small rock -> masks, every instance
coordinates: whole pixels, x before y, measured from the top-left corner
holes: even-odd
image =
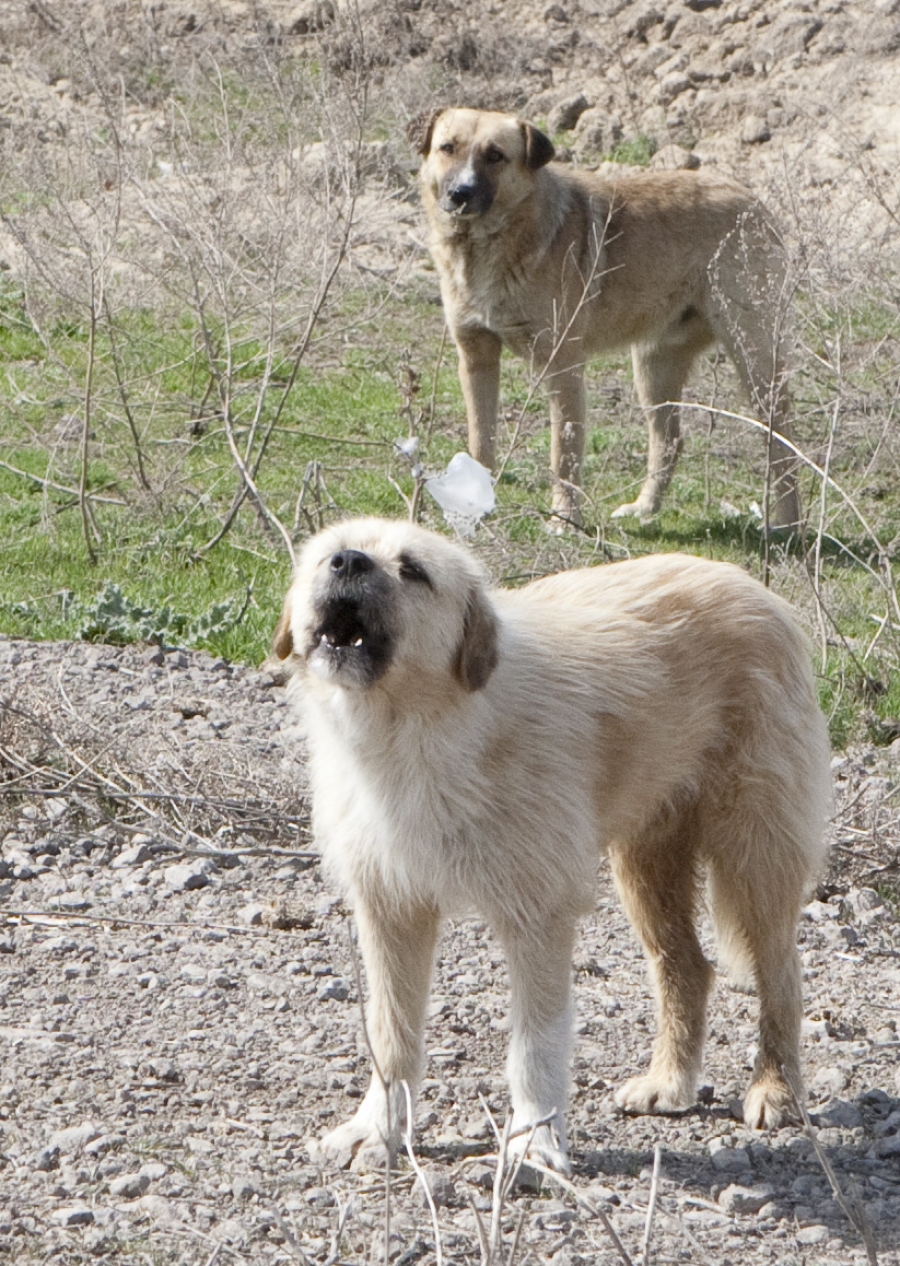
[[[422,1171],[435,1207],[440,1208],[449,1204],[456,1198],[456,1189],[452,1177],[448,1171],[439,1167],[429,1166]],[[427,1207],[429,1202],[425,1192],[422,1187],[421,1181],[417,1181],[413,1194],[414,1202],[421,1207]]]
[[[96,1157],[101,1156],[121,1146],[125,1141],[125,1136],[117,1133],[104,1134],[87,1144],[84,1149],[85,1154]]]
[[[838,1067],[823,1067],[818,1070],[809,1083],[811,1090],[837,1097],[849,1084],[849,1075],[845,1070]]]
[[[865,887],[849,891],[841,904],[841,917],[863,926],[885,917],[886,911],[883,900],[876,890],[868,887]]]
[[[839,1099],[835,1099],[823,1109],[816,1114],[815,1121],[817,1125],[854,1129],[860,1127],[863,1122],[862,1114],[857,1106],[851,1102]]]
[[[695,170],[700,167],[701,161],[698,155],[674,143],[663,146],[652,155],[649,165],[651,169],[671,170]]]
[[[124,1174],[112,1180],[109,1187],[110,1193],[113,1197],[129,1200],[138,1198],[146,1192],[150,1184],[150,1178],[142,1172]]]
[[[166,885],[174,891],[190,891],[202,888],[208,885],[210,881],[208,873],[212,865],[207,859],[199,859],[190,863],[176,864],[165,868],[163,875]]]
[[[680,71],[673,71],[663,76],[659,83],[655,94],[658,102],[665,106],[669,105],[685,91],[692,87],[692,82],[688,75]]]
[[[578,122],[575,134],[576,143],[579,151],[600,154],[610,154],[624,137],[624,128],[620,119],[611,115],[604,109],[595,107],[587,110],[582,114]]]
[[[756,1188],[743,1186],[736,1184],[731,1184],[722,1191],[718,1199],[718,1203],[726,1212],[734,1214],[757,1214],[761,1208],[773,1199],[773,1192],[771,1188]]]
[[[811,1226],[803,1227],[795,1232],[795,1238],[798,1243],[804,1245],[820,1244],[828,1240],[830,1234],[828,1228],[822,1225],[813,1225]]]
[[[156,1080],[173,1083],[178,1081],[180,1076],[179,1072],[176,1066],[170,1059],[163,1057],[155,1057],[148,1061],[148,1069],[151,1074]]]
[[[232,1181],[231,1188],[233,1196],[237,1200],[247,1200],[258,1193],[258,1187],[252,1178],[247,1175],[238,1175]]]
[[[51,1215],[53,1221],[66,1228],[73,1228],[90,1225],[94,1220],[94,1212],[86,1206],[73,1206],[58,1209]]]
[[[745,144],[758,144],[768,141],[771,137],[771,131],[766,120],[756,115],[749,115],[744,119],[740,136],[741,142]]]
[[[84,1148],[86,1144],[99,1137],[104,1132],[93,1124],[89,1123],[67,1127],[54,1132],[49,1139],[48,1146],[51,1150],[56,1148],[60,1154],[66,1155],[78,1153]]]
[[[57,1147],[48,1147],[40,1150],[37,1154],[35,1161],[35,1169],[41,1172],[49,1172],[59,1168],[59,1163],[60,1149]]]
[[[184,980],[196,985],[207,983],[208,974],[207,969],[200,964],[191,962],[183,964],[180,970],[180,977]]]
[[[317,994],[318,1000],[323,1001],[327,1000],[346,1001],[350,994],[350,986],[348,981],[340,977],[336,977],[329,980],[325,985],[321,987]]]
[[[251,903],[241,908],[238,913],[238,917],[241,922],[249,926],[261,926],[263,922],[263,918],[266,908],[263,904]]]
[[[112,870],[141,865],[152,857],[151,851],[145,843],[137,843],[122,851],[111,863]]]
[[[712,1154],[711,1161],[716,1170],[722,1173],[738,1173],[743,1172],[751,1168],[750,1158],[746,1149],[741,1147],[723,1147]]]
[[[548,114],[548,127],[551,132],[569,131],[574,128],[585,111],[589,109],[590,104],[583,92],[559,102]]]

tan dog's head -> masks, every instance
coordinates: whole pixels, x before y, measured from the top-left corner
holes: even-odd
[[[466,550],[434,533],[404,522],[375,519],[349,520],[314,536],[302,551],[273,641],[273,652],[281,661],[291,661],[340,688],[358,690],[402,680],[413,686],[449,677],[471,692],[484,687],[497,660],[497,627],[482,568]]]
[[[508,114],[464,108],[449,108],[418,117],[407,128],[408,137],[423,157],[421,176],[422,187],[432,205],[455,220],[475,219],[485,215],[495,206],[514,205],[531,192],[534,173],[554,157],[554,148],[550,139],[532,125]]]

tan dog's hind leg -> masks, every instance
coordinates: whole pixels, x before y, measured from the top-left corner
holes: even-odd
[[[354,909],[370,996],[366,1010],[367,1033],[375,1068],[368,1091],[354,1117],[327,1134],[310,1149],[314,1159],[327,1159],[345,1168],[352,1160],[355,1170],[384,1165],[388,1157],[392,1162],[406,1125],[406,1098],[402,1083],[407,1083],[414,1106],[422,1059],[422,1037],[439,920],[437,913],[429,908],[408,908],[385,901],[370,902],[356,895]]]
[[[468,427],[468,444],[470,456],[492,471],[495,465],[495,438],[499,401],[500,362],[502,346],[500,338],[486,329],[454,331],[459,358],[459,376],[466,407]]]
[[[583,365],[579,364],[570,368],[550,370],[548,378],[551,425],[551,448],[550,463],[553,482],[552,509],[559,519],[577,524],[581,522],[581,494],[586,408]]]
[[[710,271],[713,309],[709,318],[717,336],[734,362],[756,418],[774,432],[768,449],[772,496],[767,527],[802,530],[802,513],[796,481],[797,456],[774,436],[792,437],[788,416],[790,404],[786,368],[785,326],[789,295],[784,262],[764,228],[749,218],[738,233],[724,242]]]
[[[610,855],[615,882],[630,919],[643,944],[656,997],[658,1032],[648,1073],[629,1079],[615,1094],[616,1103],[628,1112],[663,1112],[684,1110],[694,1103],[705,1037],[707,1000],[714,973],[699,944],[694,925],[697,883],[694,863],[686,829],[644,838],[640,843],[614,847]]]
[[[649,437],[648,470],[638,498],[617,508],[612,518],[631,516],[647,519],[658,511],[673,475],[681,448],[679,402],[691,367],[698,352],[712,341],[712,332],[700,317],[692,317],[653,343],[632,345],[632,358],[636,394],[647,418]]]
[[[802,513],[796,478],[797,455],[778,439],[779,435],[790,442],[792,434],[788,419],[789,395],[786,379],[777,349],[766,348],[764,354],[757,351],[748,357],[740,343],[732,353],[749,397],[762,422],[768,425],[771,418],[771,432],[767,437],[771,495],[768,525],[775,529],[802,530]]]
[[[552,916],[542,915],[540,926],[517,925],[505,931],[500,923],[497,927],[506,952],[511,988],[511,1032],[507,1067],[513,1111],[513,1130],[527,1130],[512,1143],[514,1153],[529,1147],[529,1154],[561,1173],[569,1173],[569,1166],[564,1115],[568,1092],[572,1037],[571,984],[575,921],[571,915]],[[536,1131],[529,1146],[528,1126],[552,1114],[553,1120]]]

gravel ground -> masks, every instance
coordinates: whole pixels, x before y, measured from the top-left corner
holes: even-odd
[[[270,675],[194,652],[0,641],[0,1259],[12,1262],[211,1263],[383,1261],[387,1202],[381,1177],[316,1169],[306,1142],[348,1113],[368,1078],[348,913],[320,876],[307,829],[302,753],[284,695]],[[749,1076],[755,1003],[722,982],[714,999],[701,1105],[681,1118],[624,1118],[612,1106],[612,1089],[647,1058],[654,1020],[641,958],[601,866],[596,912],[585,924],[576,959],[577,1037],[572,1108],[573,1190],[518,1191],[506,1204],[499,1226],[507,1252],[521,1217],[518,1253],[563,1266],[624,1261],[600,1221],[606,1214],[633,1262],[641,1259],[655,1148],[661,1159],[649,1261],[717,1264],[899,1262],[900,1231],[900,922],[872,885],[897,867],[895,776],[900,752],[873,749],[835,758],[838,801],[832,871],[804,914],[801,936],[807,999],[805,1057],[816,1141],[854,1215],[872,1230],[869,1250],[837,1200],[811,1138],[798,1129],[752,1134],[736,1118],[736,1104]],[[488,1114],[504,1119],[505,975],[499,950],[483,923],[471,919],[450,925],[440,949],[428,1034],[428,1061],[413,1150],[435,1194],[440,1246],[445,1261],[479,1262],[478,1221],[490,1222],[496,1151]],[[392,1185],[389,1224],[393,1261],[436,1261],[438,1235],[408,1162]]]

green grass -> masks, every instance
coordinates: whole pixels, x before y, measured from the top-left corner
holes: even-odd
[[[95,504],[97,562],[90,562],[78,502],[79,444],[54,438],[58,419],[71,416],[79,433],[78,395],[86,366],[87,344],[80,323],[55,323],[50,356],[7,286],[0,357],[0,404],[9,418],[0,459],[35,480],[0,467],[0,631],[29,638],[140,637],[201,646],[228,658],[258,662],[265,654],[290,571],[287,551],[247,504],[221,543],[208,550],[238,484],[214,395],[199,407],[210,374],[190,313],[165,322],[145,308],[120,317],[119,356],[135,389],[128,400],[137,421],[149,490],[139,484],[133,436],[122,419],[108,342],[98,341],[88,487],[122,504]],[[838,744],[860,733],[863,708],[885,717],[900,714],[900,675],[895,671],[897,640],[890,628],[867,655],[865,651],[889,603],[870,568],[879,548],[834,494],[828,498],[820,569],[829,613],[823,627],[817,620],[808,569],[798,554],[767,546],[749,506],[762,498],[763,456],[758,437],[730,419],[711,427],[705,412],[686,411],[686,449],[664,510],[651,524],[611,520],[611,511],[640,482],[646,459],[645,424],[632,402],[626,357],[594,363],[589,378],[591,417],[585,468],[588,531],[558,540],[545,532],[550,493],[545,393],[539,388],[531,397],[524,365],[507,356],[503,362],[499,454],[513,450],[501,480],[491,534],[475,542],[500,580],[513,583],[560,567],[677,549],[731,561],[764,575],[795,604],[814,638],[825,637],[819,663],[821,700]],[[451,348],[438,363],[442,321],[425,284],[398,297],[376,340],[361,328],[325,368],[301,367],[259,471],[259,487],[269,506],[300,540],[320,522],[356,513],[404,515],[413,480],[392,444],[406,429],[398,368],[405,354],[420,380],[413,411],[435,410],[422,456],[429,468],[440,469],[465,442],[464,411]],[[883,468],[860,487],[858,472],[867,453],[867,422],[861,415],[849,426],[832,458],[832,475],[847,485],[893,561],[900,532],[900,498]],[[234,377],[235,431],[242,442],[261,389],[261,347],[249,335],[238,343],[241,367]],[[825,412],[809,401],[798,410],[802,441],[814,451],[825,436]],[[114,585],[129,616],[103,624],[101,597]],[[262,402],[262,422],[273,418],[288,370],[287,360]],[[802,482],[814,527],[818,510],[818,483],[808,473]],[[719,365],[720,398],[739,406],[737,387]],[[319,465],[299,512],[296,499],[311,462]],[[425,520],[440,528],[440,516],[426,495]],[[707,385],[703,372],[694,387],[700,400]],[[44,478],[74,491],[40,486]]]

